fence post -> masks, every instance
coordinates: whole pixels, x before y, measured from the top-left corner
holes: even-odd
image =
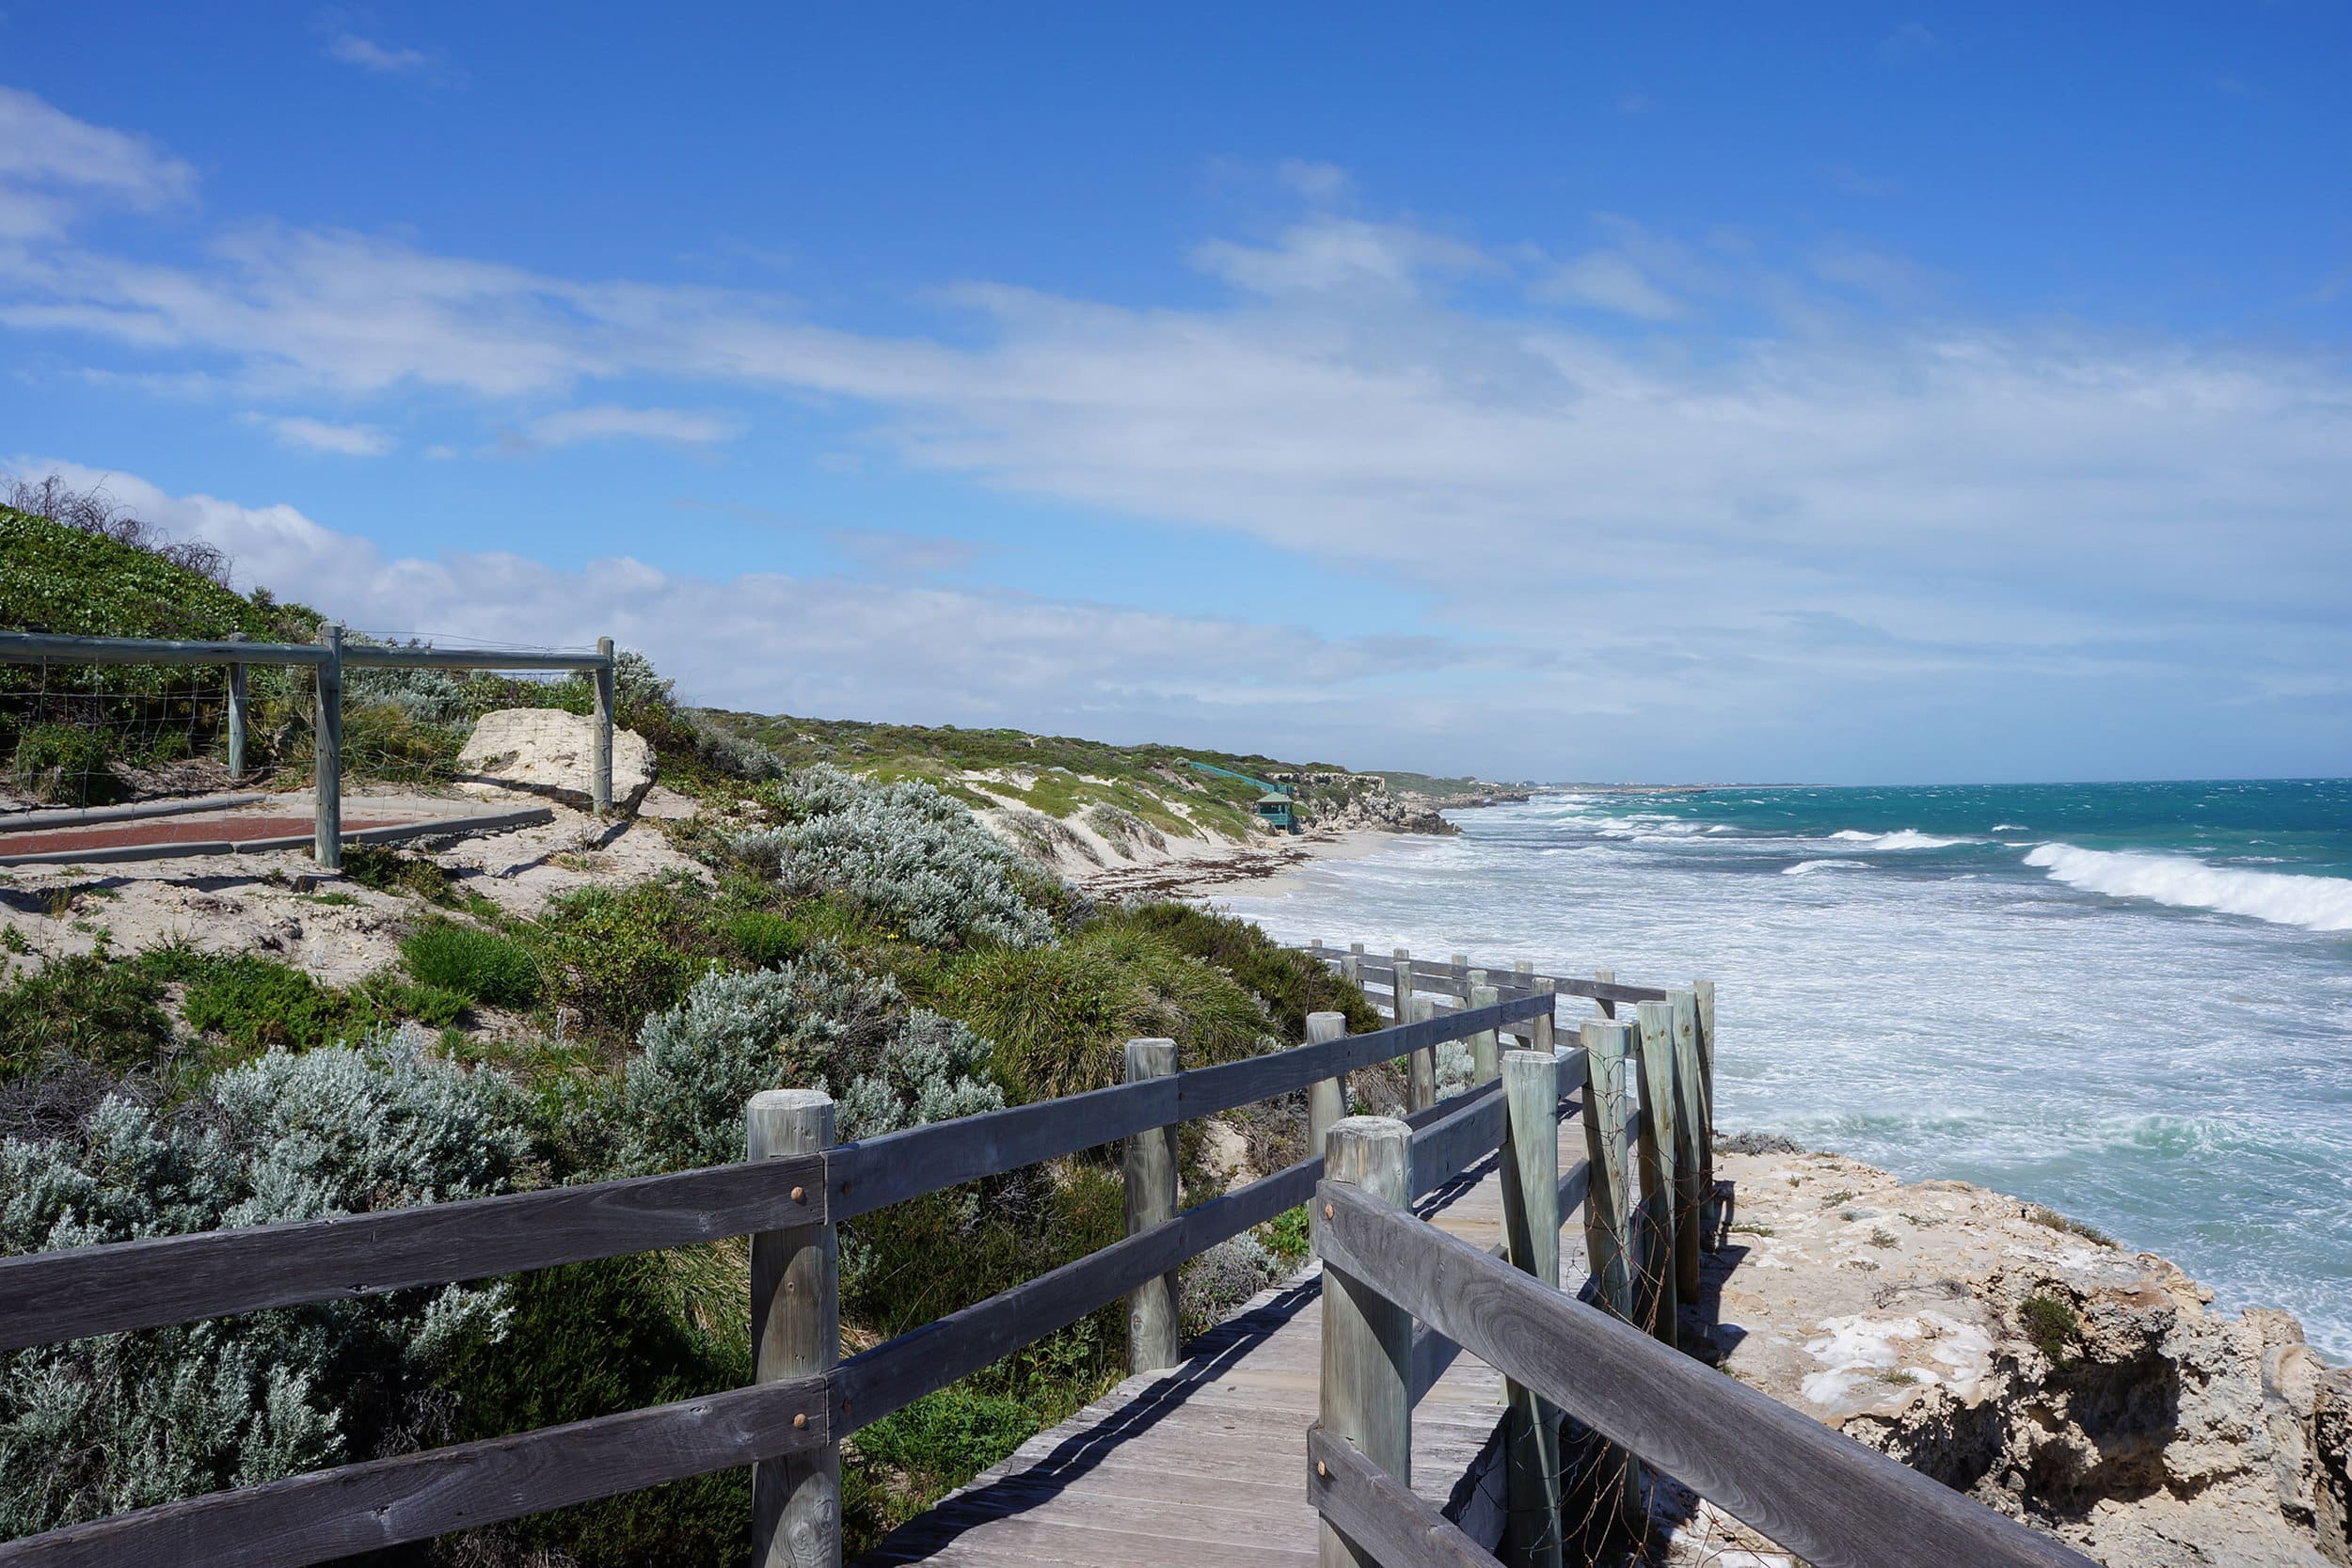
[[[826,1224],[755,1234],[751,1238],[752,1333],[756,1384],[826,1375],[839,1354],[836,1228]],[[754,1467],[753,1568],[837,1568],[841,1556],[838,1442],[817,1450],[757,1463]],[[747,1106],[747,1156],[752,1160],[821,1151],[834,1143],[834,1106],[830,1097],[818,1091],[788,1089],[755,1093]]]
[[[1485,1028],[1470,1037],[1470,1044],[1473,1061],[1473,1082],[1482,1085],[1496,1078],[1500,1072],[1500,1041],[1497,1030]],[[1501,997],[1498,989],[1486,983],[1486,973],[1482,970],[1469,971],[1467,1006],[1476,1008],[1495,1006]]]
[[[1368,1283],[1355,1279],[1327,1262],[1324,1268],[1319,1420],[1327,1435],[1349,1442],[1369,1461],[1405,1485],[1410,1485],[1412,1323],[1409,1315]],[[1350,1116],[1334,1124],[1326,1137],[1326,1180],[1358,1185],[1373,1197],[1402,1209],[1408,1203],[1410,1131],[1403,1122],[1389,1118]],[[1319,1568],[1379,1568],[1376,1560],[1323,1519],[1319,1524]],[[1321,1209],[1311,1209],[1320,1253]]]
[[[1625,1078],[1631,1034],[1630,1025],[1594,1018],[1581,1022],[1580,1036],[1587,1059],[1587,1085],[1583,1097],[1583,1118],[1590,1180],[1584,1212],[1586,1250],[1590,1270],[1599,1284],[1602,1307],[1629,1323],[1637,1322],[1632,1275],[1629,1130]],[[1619,1518],[1629,1522],[1639,1515],[1641,1493],[1639,1461],[1627,1450],[1611,1446],[1600,1454],[1601,1473],[1620,1476],[1614,1505]]]
[[[1506,1253],[1513,1265],[1552,1290],[1559,1285],[1558,1127],[1559,1066],[1551,1053],[1516,1050],[1504,1053],[1501,1066],[1505,1103],[1505,1130],[1500,1164]],[[1512,1568],[1560,1568],[1562,1552],[1559,1487],[1559,1413],[1526,1388],[1510,1382],[1505,1444],[1506,1513],[1502,1560]]]
[[[1172,1125],[1148,1130],[1126,1139],[1123,1156],[1126,1232],[1130,1237],[1176,1217],[1178,1126]],[[1178,1273],[1169,1271],[1136,1287],[1129,1295],[1129,1371],[1152,1371],[1179,1365],[1180,1295]],[[1136,1038],[1125,1042],[1125,1081],[1131,1083],[1171,1076],[1176,1072],[1176,1045],[1170,1038]]]
[[[1551,1010],[1539,1014],[1530,1022],[1533,1039],[1531,1049],[1549,1054],[1555,1051],[1555,1033],[1557,1003],[1555,998]],[[1556,997],[1558,981],[1552,978],[1545,978],[1540,983],[1542,990]]]
[[[1702,1216],[1707,1196],[1702,1178],[1705,1138],[1696,1042],[1696,1012],[1694,993],[1678,990],[1669,995],[1677,1092],[1675,1114],[1677,1136],[1676,1165],[1677,1198],[1677,1270],[1680,1299],[1695,1303],[1700,1291]]]
[[[1720,1211],[1713,1175],[1712,1160],[1715,1051],[1714,982],[1705,978],[1693,980],[1701,1108],[1699,1149],[1701,1159],[1705,1244],[1711,1249],[1718,1245]]]
[[[1637,1004],[1641,1080],[1641,1129],[1639,1148],[1643,1217],[1641,1255],[1642,1309],[1648,1327],[1665,1344],[1678,1347],[1675,1214],[1677,1198],[1675,1172],[1677,1141],[1671,1008],[1662,1001]]]
[[[1408,1053],[1408,1110],[1418,1112],[1436,1103],[1436,1048],[1433,1044],[1415,1049]],[[1415,997],[1408,1005],[1409,1022],[1419,1022],[1436,1018],[1437,1005],[1433,997]]]
[[[1408,950],[1401,947],[1392,950],[1392,1021],[1400,1025],[1409,1022],[1411,998],[1413,990],[1412,965]]]
[[[591,796],[593,809],[599,813],[609,812],[612,805],[612,794],[615,685],[614,642],[610,636],[598,638],[597,651],[603,661],[593,673],[595,734]]]
[[[314,640],[328,650],[329,657],[316,667],[314,729],[314,861],[322,869],[339,872],[342,863],[341,818],[342,646],[344,627],[330,622],[321,626]]]
[[[1363,943],[1351,943],[1351,951],[1340,957],[1340,975],[1346,982],[1360,989],[1361,983],[1361,966],[1363,955]]]
[[[1309,1088],[1309,1153],[1324,1149],[1328,1128],[1347,1116],[1347,1084],[1343,1073],[1311,1083]],[[1306,1015],[1306,1037],[1309,1044],[1328,1043],[1343,1037],[1346,1033],[1344,1014],[1339,1012],[1316,1012]]]
[[[247,732],[247,668],[243,662],[232,662],[227,668],[228,695],[227,733],[228,768],[232,782],[244,776]],[[249,641],[248,634],[239,631],[229,633],[228,641]]]
[[[1596,999],[1596,1006],[1601,1018],[1611,1020],[1616,1018],[1615,1002],[1606,999]],[[1596,970],[1594,978],[1597,984],[1615,984],[1615,972],[1612,969]]]

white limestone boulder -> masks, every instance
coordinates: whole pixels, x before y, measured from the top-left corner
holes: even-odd
[[[458,758],[459,785],[470,793],[493,797],[521,793],[554,799],[582,808],[591,804],[596,733],[594,718],[548,708],[510,708],[484,713]],[[613,735],[612,788],[614,807],[632,812],[654,782],[655,759],[651,746],[637,733],[616,728]]]

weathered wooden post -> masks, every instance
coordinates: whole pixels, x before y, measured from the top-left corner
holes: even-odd
[[[1473,1081],[1482,1085],[1496,1078],[1500,1072],[1500,1043],[1498,1032],[1491,1028],[1479,1031],[1470,1037],[1470,1044],[1473,1064]],[[1470,970],[1466,1006],[1476,1008],[1495,1006],[1501,997],[1498,989],[1486,983],[1486,971]]]
[[[1600,1306],[1626,1323],[1637,1323],[1632,1264],[1628,1105],[1625,1080],[1632,1032],[1629,1023],[1595,1019],[1581,1022],[1579,1035],[1586,1054],[1587,1084],[1582,1101],[1589,1180],[1584,1219],[1587,1262],[1599,1286]],[[1639,1461],[1629,1452],[1612,1445],[1603,1449],[1600,1474],[1618,1476],[1614,1504],[1619,1518],[1629,1522],[1638,1516],[1641,1497]]]
[[[340,793],[341,786],[342,718],[342,658],[344,627],[330,622],[321,626],[314,640],[327,650],[328,657],[315,666],[314,744],[314,862],[324,870],[340,871],[342,861]]]
[[[1429,1108],[1436,1103],[1436,1047],[1434,1043],[1414,1049],[1408,1054],[1408,1110],[1416,1112]],[[1415,997],[1407,1006],[1412,1023],[1433,1020],[1437,1012],[1436,1000],[1430,997]]]
[[[1603,998],[1596,998],[1596,1006],[1601,1018],[1613,1020],[1616,1016],[1615,1002]],[[1612,985],[1615,984],[1615,972],[1612,969],[1596,970],[1595,979],[1597,984]]]
[[[1309,1087],[1309,1150],[1323,1150],[1329,1128],[1347,1116],[1347,1085],[1344,1074],[1338,1074],[1315,1082]],[[1306,1016],[1306,1039],[1309,1044],[1329,1043],[1345,1037],[1345,1017],[1342,1012],[1313,1012]]]
[[[1677,1203],[1675,1088],[1671,1008],[1662,1001],[1637,1004],[1641,1080],[1641,1128],[1639,1152],[1643,1216],[1641,1259],[1642,1308],[1646,1325],[1663,1343],[1678,1347],[1675,1214]]]
[[[1530,1021],[1532,1038],[1531,1049],[1549,1054],[1555,1051],[1555,1033],[1557,1004],[1555,999],[1551,1009],[1539,1014]],[[1544,978],[1539,983],[1541,991],[1556,997],[1558,981],[1554,978]]]
[[[595,737],[591,793],[593,809],[599,813],[610,812],[612,803],[615,681],[614,642],[610,636],[598,638],[597,651],[603,662],[593,672]]]
[[[1514,1265],[1553,1290],[1559,1287],[1559,1172],[1556,1111],[1559,1095],[1559,1063],[1549,1051],[1512,1051],[1504,1053],[1501,1067],[1505,1102],[1505,1129],[1500,1163],[1506,1255]],[[1529,1390],[1510,1382],[1505,1443],[1506,1513],[1502,1560],[1512,1568],[1560,1568],[1559,1414]]]
[[[770,1383],[821,1376],[833,1370],[839,1353],[837,1229],[828,1224],[755,1234],[751,1239],[752,1332],[755,1383]],[[836,1568],[842,1560],[838,1443],[818,1449],[759,1462],[754,1467],[753,1568]],[[834,1143],[834,1107],[830,1096],[812,1090],[784,1089],[756,1093],[747,1106],[747,1154],[750,1161],[821,1151]]]
[[[1355,942],[1350,945],[1350,951],[1340,958],[1340,972],[1343,978],[1360,990],[1362,961],[1364,955],[1364,943]]]
[[[1351,1443],[1369,1462],[1405,1485],[1410,1485],[1412,1323],[1409,1315],[1369,1284],[1350,1277],[1327,1260],[1324,1271],[1319,1420],[1327,1435]],[[1349,1117],[1334,1124],[1326,1137],[1326,1180],[1357,1185],[1373,1197],[1401,1208],[1408,1202],[1410,1131],[1392,1118]],[[1319,1568],[1379,1568],[1376,1560],[1324,1520],[1319,1525]],[[1318,1244],[1323,1214],[1319,1207],[1310,1210]]]
[[[1704,1199],[1703,1225],[1706,1244],[1711,1249],[1719,1243],[1720,1215],[1712,1162],[1715,1047],[1714,982],[1705,978],[1694,980],[1692,988],[1696,1006],[1702,1134],[1699,1142]]]
[[[1174,1124],[1143,1132],[1126,1140],[1123,1157],[1126,1232],[1130,1237],[1176,1217],[1178,1191],[1178,1127]],[[1179,1365],[1180,1301],[1179,1274],[1170,1271],[1136,1288],[1129,1295],[1129,1371],[1151,1371]],[[1128,1083],[1170,1076],[1176,1072],[1176,1046],[1169,1038],[1137,1038],[1125,1043],[1125,1076]]]
[[[1683,1301],[1696,1302],[1701,1285],[1701,1232],[1706,1193],[1701,1181],[1705,1136],[1697,1055],[1695,997],[1690,990],[1677,990],[1669,994],[1676,1081],[1677,1267],[1678,1291]]]
[[[1391,1015],[1394,1022],[1401,1025],[1410,1021],[1410,1002],[1414,988],[1412,962],[1408,950],[1400,946],[1392,951],[1392,999]]]
[[[244,777],[247,732],[247,666],[240,661],[227,665],[228,704],[227,723],[228,770],[232,781]],[[247,633],[230,632],[227,640],[233,641],[248,641]]]
[[[1534,967],[1532,959],[1518,959],[1514,961],[1513,975],[1514,986],[1518,990],[1524,991],[1533,990],[1534,980]],[[1514,1040],[1523,1037],[1517,1029],[1511,1032]],[[1527,1030],[1526,1038],[1532,1041],[1533,1034],[1532,1028]]]

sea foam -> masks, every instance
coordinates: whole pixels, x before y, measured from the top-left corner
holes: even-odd
[[[2046,869],[2052,879],[2083,890],[2119,896],[2141,897],[2174,907],[2206,909],[2317,931],[2352,930],[2352,879],[2320,876],[2224,869],[2185,857],[2137,852],[2090,850],[2060,842],[2040,844],[2024,858],[2027,864]]]
[[[1908,829],[1883,833],[1873,833],[1852,830],[1840,830],[1829,835],[1833,840],[1853,843],[1875,850],[1929,849],[1946,847],[1971,841],[1962,838],[1937,837]]]
[[[1844,859],[1817,859],[1797,863],[1783,868],[1783,875],[1800,876],[1825,869],[1843,868],[1870,869],[1868,863]]]

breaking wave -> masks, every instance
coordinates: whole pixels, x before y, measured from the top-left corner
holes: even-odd
[[[1963,838],[1938,837],[1905,829],[1884,833],[1873,833],[1852,830],[1842,830],[1828,835],[1834,840],[1852,843],[1875,850],[1927,849],[1946,847],[1971,841]]]
[[[2185,857],[2136,852],[2089,850],[2060,842],[2040,844],[2024,858],[2027,864],[2045,869],[2052,879],[2082,890],[2118,896],[2139,897],[2178,908],[2206,909],[2317,931],[2352,930],[2352,879],[2321,876],[2225,869]]]

